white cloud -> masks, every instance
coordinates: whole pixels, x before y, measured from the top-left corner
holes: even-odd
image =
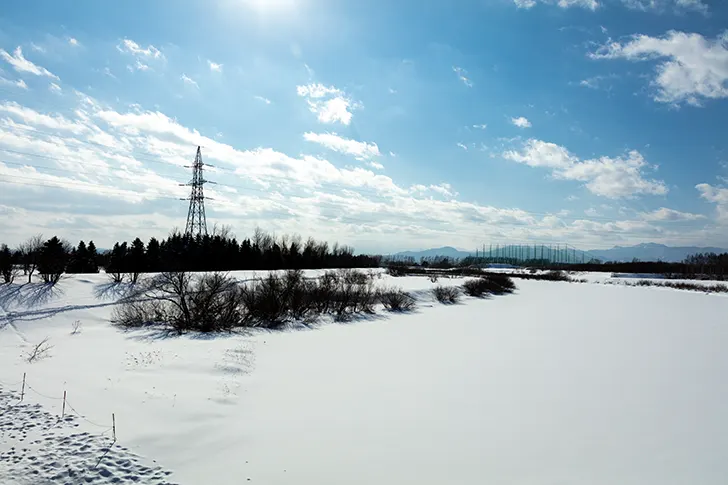
[[[467,76],[467,71],[461,67],[453,66],[453,70],[457,75],[459,80],[468,87],[473,87],[473,83],[472,82]]]
[[[484,130],[487,128],[487,124],[475,124],[471,126],[474,128]]]
[[[342,91],[332,86],[328,87],[319,83],[315,83],[313,84],[297,86],[297,92],[299,96],[317,99],[332,96],[340,96],[344,94]]]
[[[457,145],[460,148],[466,151],[468,150],[468,148],[465,144],[458,142]]]
[[[706,219],[704,215],[678,211],[673,209],[663,207],[651,212],[644,212],[639,214],[642,219],[649,221],[663,222],[674,221],[692,221]]]
[[[49,85],[49,90],[56,93],[60,93],[62,92],[62,88],[57,84],[52,82]]]
[[[716,204],[716,207],[719,221],[723,223],[728,223],[728,188],[716,187],[706,183],[696,185],[696,188],[699,192],[702,198],[708,201]]]
[[[254,98],[266,104],[271,104],[271,100],[262,96],[256,95]]]
[[[15,81],[0,77],[0,85],[8,85],[17,87],[26,90],[28,89],[28,87],[24,80],[20,79]]]
[[[514,3],[518,8],[527,9],[533,8],[539,1],[544,4],[552,5],[556,5],[561,8],[565,9],[573,7],[577,7],[591,10],[595,10],[601,5],[595,0],[513,0]]]
[[[316,114],[319,122],[329,124],[338,122],[345,125],[349,125],[353,116],[352,111],[361,105],[353,102],[350,98],[346,96],[344,92],[332,86],[325,86],[319,83],[314,83],[307,85],[301,85],[297,86],[297,92],[299,96],[306,98],[310,111]]]
[[[313,234],[322,239],[352,244],[363,250],[391,249],[391,245],[431,246],[449,244],[469,247],[484,240],[567,240],[585,246],[641,242],[645,239],[663,241],[673,233],[644,220],[603,223],[565,218],[569,213],[533,214],[519,209],[495,207],[459,200],[455,188],[446,183],[404,186],[380,172],[382,166],[371,158],[361,167],[340,167],[323,158],[307,155],[291,156],[271,148],[246,149],[230,145],[182,124],[163,113],[136,106],[127,111],[118,111],[80,93],[77,107],[62,112],[52,111],[42,113],[16,103],[2,103],[0,148],[44,155],[42,161],[19,153],[2,158],[25,166],[17,168],[9,163],[0,164],[0,172],[19,184],[5,184],[0,192],[0,210],[4,215],[13,214],[5,239],[11,244],[44,227],[62,227],[60,236],[76,239],[93,237],[98,246],[127,238],[130,232],[141,237],[161,236],[180,223],[179,212],[186,189],[178,185],[189,178],[188,166],[198,144],[203,146],[203,158],[214,165],[207,177],[221,184],[204,188],[210,198],[208,220],[232,225],[244,235],[257,225],[279,233]],[[317,139],[343,151],[367,155],[375,152],[370,144],[355,145],[344,139]],[[63,207],[46,206],[51,193],[63,195]],[[33,185],[63,186],[63,190]],[[53,136],[39,136],[39,132],[52,132]],[[115,224],[107,226],[111,214]]]
[[[80,45],[79,41],[76,38],[70,37],[68,38],[68,42],[71,46],[76,47],[80,46]]]
[[[542,167],[550,169],[554,178],[584,182],[586,188],[596,195],[611,198],[619,198],[630,197],[640,194],[663,195],[669,191],[663,181],[644,179],[642,170],[649,167],[639,152],[632,150],[624,157],[603,157],[587,160],[581,160],[562,146],[530,138],[524,145],[520,151],[514,150],[503,152],[503,158],[534,167]]]
[[[373,157],[381,156],[381,154],[376,143],[361,142],[354,140],[341,137],[335,133],[315,133],[309,132],[304,134],[304,139],[311,142],[317,143],[333,151],[348,155],[353,155],[356,159],[363,160]]]
[[[128,39],[123,39],[117,46],[118,50],[123,53],[130,53],[136,56],[152,59],[163,59],[164,56],[159,49],[150,44],[147,48],[143,48],[138,44],[132,40]]]
[[[645,35],[636,35],[627,43],[611,42],[603,46],[589,56],[595,59],[625,59],[633,61],[657,61],[656,74],[653,83],[657,90],[653,97],[655,101],[674,104],[686,103],[698,106],[704,99],[728,98],[728,31],[712,41],[699,34],[671,31],[662,37],[653,37]]]
[[[25,58],[22,53],[22,49],[19,45],[12,55],[0,48],[0,56],[18,72],[23,72],[32,74],[38,76],[43,76],[58,80],[58,76],[57,76],[46,69],[35,64]]]
[[[621,0],[627,7],[635,10],[648,11],[663,12],[668,9],[671,8],[677,11],[684,10],[691,10],[700,12],[704,14],[708,14],[708,6],[701,0]]]
[[[208,65],[211,71],[216,72],[222,72],[223,66],[222,64],[216,63],[210,60],[208,60]]]
[[[513,117],[515,118],[511,118],[511,123],[516,126],[520,128],[530,128],[532,125],[530,121],[527,118],[523,117]]]
[[[195,88],[199,89],[199,86],[197,82],[183,73],[180,79],[186,84],[194,87]]]

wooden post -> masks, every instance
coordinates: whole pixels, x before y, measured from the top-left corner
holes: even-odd
[[[113,440],[115,443],[116,439],[116,435],[115,420],[115,415],[116,414],[112,413],[112,428]]]
[[[26,374],[24,371],[23,378],[21,392],[21,402],[23,401],[24,397],[24,393],[26,381]]]
[[[66,392],[64,389],[63,399],[62,414],[62,419],[65,415],[66,399]]]

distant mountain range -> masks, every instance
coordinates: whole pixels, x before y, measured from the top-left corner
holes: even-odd
[[[396,258],[406,258],[411,257],[418,261],[423,257],[447,257],[455,259],[461,259],[469,256],[474,253],[459,250],[453,247],[445,246],[446,247],[435,248],[419,251],[405,251],[390,255]]]
[[[591,250],[587,252],[596,257],[605,261],[630,261],[636,258],[642,261],[651,261],[678,262],[683,261],[686,257],[699,253],[727,253],[727,249],[711,247],[672,247],[660,244],[650,243],[645,243],[632,246],[615,246],[614,248],[605,250]]]
[[[652,261],[679,262],[691,255],[698,253],[727,253],[728,249],[709,247],[674,247],[653,243],[645,243],[632,246],[616,246],[610,249],[590,250],[586,253],[604,261],[631,261],[636,258],[642,261]],[[461,259],[476,253],[464,251],[448,246],[418,251],[405,251],[391,255],[398,258],[411,257],[418,261],[423,257],[433,257],[440,256]]]

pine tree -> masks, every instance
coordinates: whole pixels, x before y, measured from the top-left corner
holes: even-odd
[[[0,248],[0,275],[2,275],[4,283],[12,283],[14,279],[15,275],[14,266],[13,255],[7,245],[3,244]]]
[[[132,243],[131,247],[127,254],[127,268],[130,275],[131,282],[135,284],[138,280],[139,274],[146,271],[146,259],[144,243],[137,237]]]
[[[89,241],[87,248],[87,268],[89,273],[99,273],[99,257],[96,246],[93,241]]]
[[[39,256],[38,265],[38,271],[44,282],[54,284],[58,282],[61,276],[66,269],[69,257],[69,253],[63,243],[58,237],[54,237],[45,242]]]
[[[159,241],[156,238],[152,237],[149,241],[147,245],[146,258],[147,270],[151,272],[159,272],[161,268],[161,250]]]

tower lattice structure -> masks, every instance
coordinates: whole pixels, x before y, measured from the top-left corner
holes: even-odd
[[[192,179],[189,183],[184,185],[191,186],[191,193],[189,198],[184,200],[189,200],[189,207],[186,224],[185,235],[191,237],[204,236],[208,234],[207,230],[205,209],[204,204],[204,192],[203,190],[204,184],[208,182],[203,176],[203,169],[204,165],[201,154],[201,148],[198,146],[193,169],[193,175]]]

